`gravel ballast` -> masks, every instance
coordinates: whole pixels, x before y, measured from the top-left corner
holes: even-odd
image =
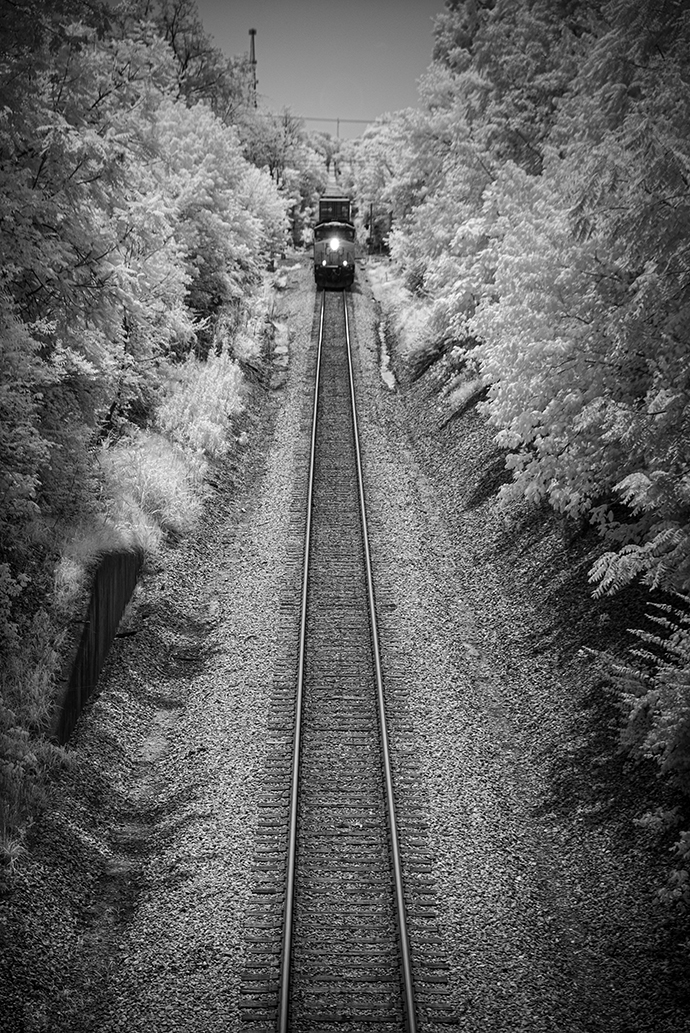
[[[537,524],[525,513],[509,533],[495,510],[495,491],[501,477],[490,433],[474,408],[445,424],[431,395],[433,376],[391,391],[380,375],[379,311],[363,275],[352,296],[360,415],[385,677],[398,695],[404,690],[422,796],[426,801],[440,935],[450,968],[450,995],[456,1027],[469,1032],[679,1033],[690,1028],[675,921],[655,897],[662,873],[653,845],[634,823],[647,782],[613,752],[612,716],[600,701],[591,662],[579,656],[574,634],[580,612],[563,567],[569,558],[555,523]],[[167,552],[158,569],[144,575],[126,615],[93,701],[82,716],[70,746],[71,765],[59,776],[2,908],[3,961],[0,970],[0,1028],[7,1033],[215,1032],[240,1030],[239,1001],[255,832],[267,749],[269,705],[277,658],[285,653],[278,614],[282,585],[294,562],[289,513],[303,487],[304,414],[314,302],[309,261],[287,261],[276,302],[279,348],[270,392],[258,387],[245,421],[246,442],[221,471],[200,532]]]

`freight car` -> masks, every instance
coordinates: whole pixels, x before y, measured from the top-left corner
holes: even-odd
[[[342,288],[348,288],[353,284],[355,273],[355,229],[352,219],[351,200],[340,192],[325,192],[319,200],[319,212],[318,221],[314,228],[314,274],[317,287],[323,289],[326,285]]]

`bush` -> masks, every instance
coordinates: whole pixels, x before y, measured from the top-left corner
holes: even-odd
[[[377,299],[383,307],[393,330],[397,344],[397,352],[402,360],[414,369],[423,364],[427,355],[437,349],[430,330],[430,308],[427,302],[417,300],[401,282],[400,276],[391,276],[390,271],[384,266],[373,266],[367,271]]]
[[[243,376],[238,365],[230,356],[227,348],[223,347],[220,354],[211,353],[205,363],[191,355],[179,369],[175,388],[159,408],[156,417],[157,425],[174,440],[188,449],[214,457],[226,454],[230,446],[230,418],[243,410]]]
[[[14,627],[15,649],[7,654],[6,663],[0,670],[0,881],[3,868],[11,870],[23,851],[26,817],[42,797],[40,788],[45,772],[67,762],[65,751],[47,740],[45,734],[52,718],[52,688],[59,663],[59,658],[54,623],[46,610],[40,609],[22,628]],[[0,568],[0,582],[5,572]]]
[[[632,651],[638,662],[627,665],[612,664],[614,681],[621,690],[627,720],[622,735],[623,745],[634,755],[653,760],[687,807],[690,797],[690,598],[678,595],[678,606],[655,603],[656,614],[649,617],[660,628],[658,633],[636,630],[635,635],[644,645]],[[662,895],[666,900],[690,905],[690,829],[681,829],[673,850],[680,864],[673,869]],[[682,805],[676,808],[656,810],[645,815],[639,823],[662,833],[677,827],[683,822]]]
[[[146,431],[133,431],[115,444],[105,444],[101,451],[100,464],[103,475],[108,519],[114,530],[114,538],[119,538],[122,544],[140,548],[149,556],[157,551],[165,533],[180,536],[192,530],[200,517],[203,503],[203,481],[207,462],[200,456],[190,455],[161,435]]]

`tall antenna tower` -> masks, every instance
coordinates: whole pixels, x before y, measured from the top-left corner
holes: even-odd
[[[255,50],[255,43],[256,29],[252,28],[249,30],[250,40],[250,54],[249,59],[252,77],[251,84],[253,103],[255,108],[257,105],[257,87],[256,66],[257,64]]]

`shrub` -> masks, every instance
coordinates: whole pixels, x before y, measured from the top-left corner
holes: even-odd
[[[6,662],[0,670],[0,878],[3,868],[11,870],[22,853],[27,816],[42,797],[40,787],[47,771],[67,762],[66,752],[44,738],[52,716],[52,688],[59,661],[53,621],[46,610],[41,609],[20,628],[15,625],[13,632],[15,649],[7,653]],[[0,568],[0,581],[4,572]]]
[[[201,456],[191,456],[161,435],[146,431],[133,431],[115,444],[106,443],[101,450],[100,464],[104,479],[108,520],[123,544],[141,548],[148,556],[158,551],[163,534],[183,535],[193,529],[200,516],[203,503],[203,479],[207,464]]]
[[[401,358],[414,369],[423,362],[428,353],[436,348],[431,338],[430,323],[430,309],[428,303],[415,299],[411,292],[402,284],[399,276],[390,276],[387,268],[373,266],[368,272],[377,299],[384,309],[397,341],[397,351]]]
[[[448,392],[448,403],[451,410],[455,413],[459,413],[470,407],[473,403],[484,395],[486,388],[485,381],[480,377],[476,377],[469,380],[462,380],[458,377],[452,382],[452,386]]]
[[[202,452],[211,457],[217,457],[227,453],[230,446],[229,419],[243,410],[243,377],[238,364],[230,357],[228,349],[224,346],[220,354],[211,353],[205,363],[190,355],[177,374],[177,383],[158,410],[156,420],[159,427],[175,441],[193,451]]]
[[[627,719],[622,735],[624,746],[634,755],[653,760],[687,806],[690,801],[690,597],[678,596],[678,605],[654,603],[657,613],[649,617],[659,628],[659,632],[635,631],[635,635],[644,644],[632,651],[638,662],[625,665],[612,664],[614,680],[620,689]],[[679,865],[674,868],[662,895],[666,900],[690,905],[690,830],[684,828],[678,835],[674,848]],[[680,807],[668,810],[660,809],[645,815],[639,823],[663,832],[678,826],[683,821]]]

